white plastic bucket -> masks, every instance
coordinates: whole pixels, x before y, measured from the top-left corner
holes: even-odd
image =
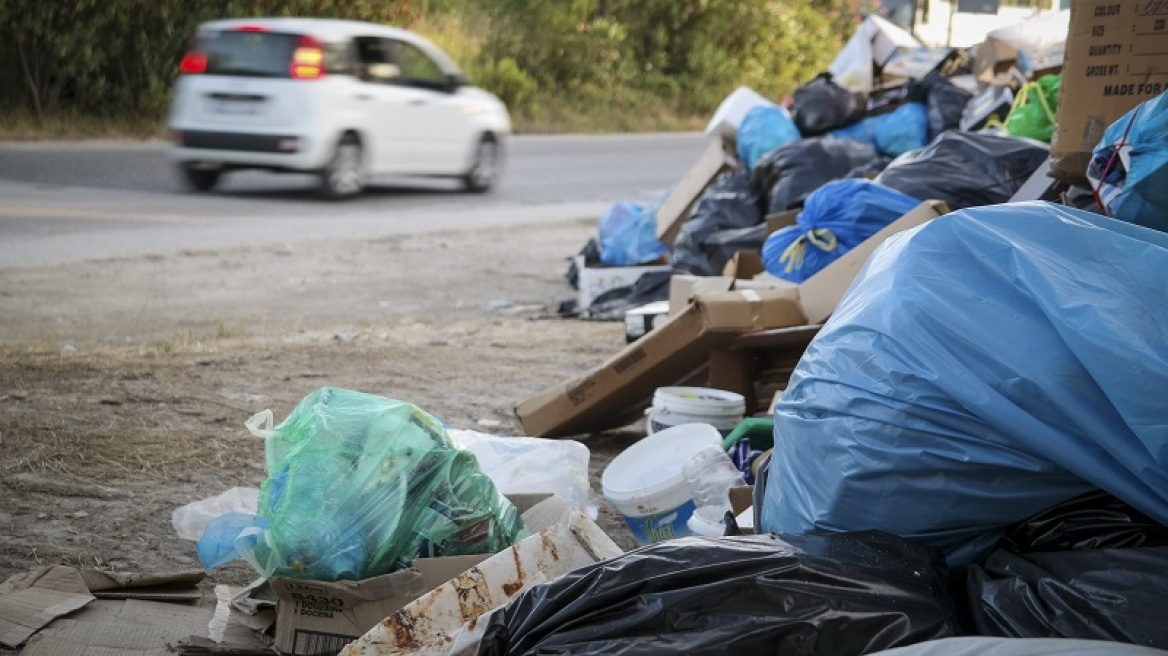
[[[745,411],[745,400],[741,394],[715,389],[694,387],[664,387],[655,390],[652,407],[647,411],[647,432],[651,434],[679,425],[693,423],[705,423],[714,427],[725,437],[743,420]]]
[[[704,506],[696,509],[687,521],[687,526],[690,532],[696,535],[710,537],[722,537],[725,533],[725,526],[723,522],[724,511],[714,506]]]
[[[706,424],[684,424],[669,428],[643,438],[618,455],[604,470],[601,483],[604,495],[622,515],[635,539],[641,544],[650,544],[689,534],[687,522],[694,510],[692,495],[682,473],[683,463],[701,448],[711,444],[721,445],[722,435],[713,427]]]

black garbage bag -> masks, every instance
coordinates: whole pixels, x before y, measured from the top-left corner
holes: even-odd
[[[586,318],[591,320],[612,321],[623,320],[626,311],[656,301],[668,300],[670,280],[674,272],[666,271],[652,271],[642,274],[632,285],[608,290],[595,298],[586,311]]]
[[[842,177],[845,179],[855,178],[872,179],[876,178],[895,158],[888,156],[880,156],[875,159],[854,168]]]
[[[920,80],[910,83],[910,101],[924,102],[927,108],[928,136],[930,142],[945,131],[959,127],[963,113],[973,94],[955,85],[939,73],[935,71],[928,74]]]
[[[682,225],[675,241],[671,260],[674,268],[698,275],[720,275],[721,268],[713,269],[717,262],[711,262],[706,251],[706,243],[714,235],[723,231],[753,227],[763,223],[764,217],[759,205],[759,198],[750,184],[750,174],[745,171],[732,171],[723,174],[698,198],[689,216]]]
[[[1049,155],[1048,147],[1032,140],[988,134],[947,131],[924,148],[904,154],[893,161],[874,181],[921,200],[935,199],[945,201],[952,210],[1007,202]]]
[[[1108,640],[1159,648],[1168,648],[1168,622],[1164,621],[1164,591],[1168,589],[1168,547],[1083,550],[1025,554],[1014,554],[1001,549],[994,551],[982,566],[973,565],[968,570],[968,600],[977,632],[983,635],[1024,638],[1049,637]]]
[[[795,90],[793,94],[794,102],[794,123],[803,136],[815,136],[836,128],[845,126],[862,118],[864,107],[852,93],[834,82],[830,73],[822,73],[811,81]]]
[[[798,207],[809,194],[828,182],[846,177],[857,167],[880,161],[881,157],[872,145],[848,139],[827,136],[797,141],[771,152],[759,160],[751,175],[751,186],[761,195],[765,196],[767,213],[775,213]]]
[[[722,231],[710,236],[703,247],[703,253],[706,259],[705,263],[708,270],[714,272],[710,275],[721,275],[726,265],[734,256],[737,252],[746,250],[760,251],[767,238],[767,226],[764,222],[750,227]]]
[[[600,251],[599,243],[596,238],[590,238],[586,244],[578,253],[584,256],[585,266],[601,266]],[[565,277],[574,289],[578,289],[579,283],[579,273],[576,258],[573,258],[565,274]]]
[[[870,532],[854,534],[781,536],[765,535],[720,538],[681,538],[641,548],[614,559],[583,568],[526,591],[502,611],[491,615],[480,646],[480,656],[523,654],[704,654],[785,654],[842,656],[866,653],[958,634],[959,627],[945,588],[945,575],[933,551],[887,534]]]
[[[999,542],[998,547],[1014,553],[1120,548],[1157,547],[1168,546],[1168,528],[1123,501],[1104,491],[1095,491],[1055,506],[1032,517],[1007,531]]]

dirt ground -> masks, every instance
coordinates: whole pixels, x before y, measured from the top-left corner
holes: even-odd
[[[563,276],[568,261],[595,229],[595,218],[575,222],[362,241],[317,242],[271,247],[189,252],[30,269],[0,270],[0,567],[0,580],[39,565],[53,563],[127,571],[169,570],[199,567],[194,544],[177,537],[169,519],[174,508],[237,486],[258,486],[265,478],[262,442],[245,431],[244,420],[267,408],[281,421],[304,396],[322,386],[349,388],[409,401],[456,427],[510,435],[524,434],[511,409],[522,399],[604,360],[625,344],[621,324],[556,319],[557,303],[574,295]],[[592,488],[599,494],[599,473],[615,454],[644,434],[636,424],[624,430],[580,438],[592,450]],[[601,525],[626,549],[634,543],[612,508],[602,503]],[[246,565],[233,564],[211,573],[210,582],[245,583],[256,577]]]

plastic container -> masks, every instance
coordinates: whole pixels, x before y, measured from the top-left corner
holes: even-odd
[[[682,466],[691,456],[710,444],[721,445],[722,436],[717,429],[707,424],[691,423],[674,426],[650,435],[631,446],[615,458],[604,470],[601,481],[604,495],[622,515],[635,539],[642,545],[658,542],[690,534],[686,524],[695,507],[691,491],[683,475]]]
[[[693,423],[709,424],[718,430],[724,437],[734,430],[743,419],[745,411],[745,400],[741,394],[715,389],[694,387],[664,387],[655,390],[652,407],[647,411],[647,433],[652,434],[679,425]]]
[[[707,537],[722,537],[725,533],[725,526],[723,522],[724,512],[718,508],[707,506],[696,509],[687,521],[687,527],[692,534]]]

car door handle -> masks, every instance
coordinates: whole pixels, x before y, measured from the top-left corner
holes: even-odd
[[[373,97],[367,94],[358,94],[354,97],[358,100],[369,100]]]
[[[416,99],[409,101],[408,105],[418,106],[427,104],[427,100],[423,99]]]

